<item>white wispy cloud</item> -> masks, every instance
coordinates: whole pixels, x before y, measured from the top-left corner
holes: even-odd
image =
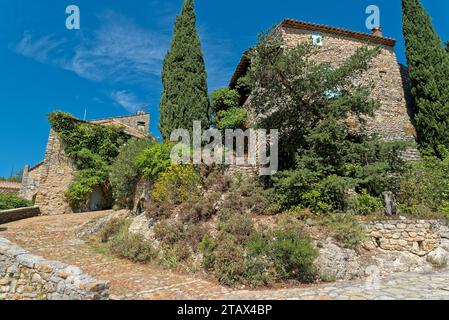
[[[143,110],[144,104],[133,92],[125,90],[121,90],[119,91],[115,91],[110,94],[111,99],[124,108],[128,111],[133,113],[139,110]]]
[[[142,28],[129,19],[110,10],[100,17],[101,26],[91,34],[85,34],[76,46],[67,46],[68,42],[66,39],[59,39],[52,35],[40,37],[34,37],[27,31],[15,48],[16,52],[26,57],[34,59],[41,63],[51,64],[74,72],[80,77],[95,81],[105,81],[114,83],[124,81],[142,81],[147,76],[159,76],[164,55],[167,49],[170,40],[168,35]]]

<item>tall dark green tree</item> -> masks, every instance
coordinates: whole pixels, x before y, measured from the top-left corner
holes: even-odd
[[[430,17],[418,0],[402,0],[403,18],[403,31],[406,43],[406,52],[413,95],[415,100],[415,117],[419,141],[424,152],[445,158],[449,153],[449,56],[443,47],[442,42],[435,31]]]
[[[449,54],[449,41],[446,41],[446,50]]]
[[[210,117],[210,106],[208,96],[208,92],[204,58],[202,53],[200,39],[196,29],[196,19],[193,0],[185,0],[183,6],[181,14],[177,17],[174,29],[174,33],[170,48],[164,60],[162,73],[163,89],[162,97],[160,107],[160,127],[164,140],[168,140],[172,131],[179,128],[187,129],[191,129],[193,125],[193,121],[201,121],[204,128],[209,127]]]

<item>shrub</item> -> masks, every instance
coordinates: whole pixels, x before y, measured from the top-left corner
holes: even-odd
[[[218,112],[215,116],[214,121],[215,127],[220,130],[231,129],[245,129],[247,117],[247,112],[244,108],[238,107],[234,107],[227,110],[223,110]]]
[[[219,281],[224,284],[230,286],[241,280],[242,277],[246,271],[244,255],[245,255],[244,248],[240,245],[235,237],[229,234],[224,234],[219,240],[215,252],[215,259],[214,268],[215,274]]]
[[[346,248],[355,248],[365,239],[366,235],[361,226],[357,221],[354,215],[350,214],[334,214],[329,217],[327,221],[328,226],[333,230],[336,239],[343,244]]]
[[[99,238],[102,243],[106,243],[113,237],[119,233],[122,228],[126,228],[123,226],[129,226],[129,224],[126,220],[122,219],[113,219],[107,223],[100,231],[99,236]]]
[[[249,214],[243,213],[238,212],[231,209],[221,211],[219,218],[221,222],[219,225],[219,231],[232,235],[239,244],[243,244],[248,238],[254,229],[254,227],[251,216]]]
[[[140,154],[150,146],[153,142],[148,139],[131,139],[121,148],[118,156],[111,167],[110,178],[115,204],[122,208],[132,208],[133,204],[133,199],[136,183],[137,185],[138,180],[142,173],[137,163],[137,160]]]
[[[183,224],[177,221],[163,220],[158,223],[154,226],[154,230],[155,238],[163,243],[168,245],[172,245],[177,243],[185,239],[185,233]]]
[[[19,197],[16,194],[7,192],[5,193],[0,193],[0,210],[6,210],[19,208],[26,207],[30,207],[34,204],[32,202]]]
[[[428,216],[437,213],[443,213],[448,211],[449,192],[447,191],[449,188],[449,157],[443,160],[432,157],[425,157],[420,161],[409,163],[400,181],[400,189],[397,196],[397,200],[401,205],[401,211],[403,213],[418,217]]]
[[[172,148],[172,145],[168,143],[157,143],[152,145],[143,151],[137,158],[137,165],[142,171],[145,178],[151,181],[155,181],[171,164],[170,156]]]
[[[377,210],[381,209],[383,206],[383,201],[378,197],[373,197],[365,190],[360,191],[362,192],[351,199],[350,208],[355,214],[364,215],[368,215],[373,213]]]
[[[215,260],[215,255],[214,250],[216,249],[216,245],[214,241],[206,234],[202,239],[199,245],[199,249],[203,256],[203,259],[202,264],[204,269],[207,270],[211,270],[214,268]]]
[[[198,195],[200,188],[201,178],[192,165],[177,165],[173,164],[164,171],[156,182],[151,193],[155,202],[160,203],[180,204]]]
[[[239,101],[240,95],[238,91],[234,89],[225,88],[221,88],[212,92],[211,97],[211,101],[212,111],[215,113],[233,108],[239,107]]]
[[[131,233],[128,231],[129,227],[129,222],[127,221],[122,223],[117,232],[114,236],[110,238],[108,245],[109,250],[114,254],[122,258],[125,258],[135,262],[145,263],[150,261],[156,258],[157,254],[155,250],[148,241],[144,240],[142,236]]]
[[[313,263],[317,256],[317,251],[313,246],[310,239],[303,229],[299,226],[298,222],[291,219],[286,219],[280,223],[280,225],[273,231],[274,240],[270,242],[269,247],[271,256],[274,261],[277,275],[280,279],[295,279],[304,282],[310,282],[314,280],[315,274],[315,269]]]

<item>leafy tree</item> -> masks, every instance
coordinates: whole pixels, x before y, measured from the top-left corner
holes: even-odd
[[[181,15],[177,17],[174,29],[174,34],[170,48],[164,60],[162,74],[163,90],[160,108],[161,119],[160,122],[160,128],[165,142],[169,139],[172,131],[179,128],[188,129],[193,127],[193,121],[201,121],[204,128],[209,127],[210,117],[210,108],[206,78],[205,65],[201,48],[200,40],[196,28],[196,20],[193,0],[185,0]]]
[[[402,0],[403,18],[403,31],[406,44],[406,52],[412,89],[416,107],[415,117],[419,141],[425,153],[433,154],[442,158],[448,154],[449,148],[449,124],[447,120],[449,116],[449,56],[442,46],[442,42],[435,31],[430,17],[418,0]]]
[[[152,145],[143,151],[137,158],[137,164],[139,168],[142,172],[145,178],[150,181],[154,181],[171,165],[171,161],[170,156],[173,145],[166,143],[160,143]]]
[[[317,62],[313,57],[318,49],[307,43],[302,43],[291,49],[283,49],[281,40],[269,34],[262,35],[260,43],[250,54],[252,63],[250,70],[241,82],[250,87],[252,91],[249,107],[258,115],[258,124],[264,128],[278,128],[280,136],[280,164],[284,170],[274,177],[275,201],[282,211],[294,206],[314,208],[316,212],[324,212],[332,210],[347,210],[349,203],[348,195],[350,191],[366,189],[370,194],[378,194],[396,185],[397,175],[401,167],[400,152],[403,146],[399,143],[388,143],[375,136],[367,136],[363,131],[353,127],[348,119],[353,119],[362,126],[367,116],[372,116],[379,104],[369,98],[369,88],[355,84],[355,79],[366,71],[372,58],[378,54],[379,48],[361,48],[337,68],[332,68],[329,64]]]
[[[247,117],[247,111],[243,108],[239,106],[239,100],[240,96],[237,90],[228,88],[222,88],[215,91],[211,94],[211,102],[212,110],[214,114],[213,119],[213,123],[216,128],[220,130],[231,129],[244,129],[246,123]]]
[[[144,150],[148,148],[153,142],[149,139],[132,139],[120,149],[120,153],[112,165],[110,175],[110,180],[113,192],[113,196],[116,204],[122,207],[126,207],[131,208],[133,205],[133,196],[137,182],[142,173],[137,163],[137,160]]]

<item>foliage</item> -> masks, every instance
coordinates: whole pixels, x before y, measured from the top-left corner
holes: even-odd
[[[403,18],[403,32],[406,44],[406,53],[408,64],[408,70],[411,81],[411,87],[415,102],[415,118],[419,142],[424,152],[442,158],[447,157],[449,150],[449,138],[447,134],[449,127],[447,120],[449,116],[449,56],[443,47],[442,42],[436,33],[430,17],[418,0],[402,0]]]
[[[201,178],[192,165],[181,165],[171,164],[160,176],[156,182],[151,193],[153,200],[157,203],[181,204],[195,196],[198,195],[201,181]]]
[[[245,129],[247,117],[247,112],[244,108],[238,107],[234,107],[227,110],[222,110],[217,113],[214,118],[214,124],[216,128],[220,130],[231,129]]]
[[[355,214],[364,215],[368,215],[373,213],[377,210],[381,209],[383,206],[382,200],[378,197],[374,197],[369,194],[367,190],[363,189],[360,194],[358,194],[351,199],[350,208]]]
[[[335,214],[328,217],[326,223],[333,231],[336,239],[346,247],[349,248],[355,248],[364,240],[366,236],[361,226],[357,221],[354,215],[350,214]]]
[[[139,235],[133,234],[128,231],[130,222],[125,219],[115,223],[119,225],[114,225],[114,232],[116,232],[110,239],[108,243],[108,247],[111,252],[119,257],[128,259],[135,262],[145,263],[150,261],[156,258],[156,252],[149,242],[145,240]]]
[[[186,235],[185,233],[183,224],[179,222],[167,220],[163,220],[155,225],[154,230],[155,238],[165,244],[169,245],[173,245],[180,242],[185,239]]]
[[[162,173],[170,166],[171,162],[170,157],[171,151],[173,146],[168,143],[158,143],[150,146],[141,153],[137,158],[137,163],[145,178],[151,181],[155,181],[159,176]]]
[[[220,220],[219,229],[221,232],[233,235],[233,236],[238,244],[244,244],[248,238],[253,231],[254,227],[251,216],[249,214],[243,213],[229,209],[227,210],[222,210],[219,217]]]
[[[240,246],[234,236],[228,234],[224,234],[218,243],[214,253],[215,258],[214,269],[217,279],[222,283],[226,285],[232,285],[241,280],[241,279],[245,272],[244,248]]]
[[[206,73],[200,40],[196,28],[196,20],[193,0],[185,0],[181,14],[176,20],[173,37],[170,48],[164,60],[162,73],[163,89],[162,97],[160,107],[160,128],[165,142],[169,139],[172,131],[179,128],[186,129],[192,128],[193,121],[201,121],[204,128],[209,127],[210,117],[210,108],[206,78]]]
[[[16,194],[8,192],[4,192],[6,193],[0,193],[0,210],[6,210],[33,206],[32,202],[21,198],[16,195]]]
[[[118,205],[123,208],[132,208],[133,204],[133,197],[136,185],[142,173],[140,166],[136,163],[139,156],[153,143],[148,139],[131,139],[121,148],[118,156],[111,167],[110,180],[116,205]]]
[[[121,147],[129,138],[119,127],[111,126],[101,126],[82,121],[66,113],[57,111],[49,114],[48,118],[51,125],[63,143],[66,154],[74,163],[79,171],[76,173],[75,177],[66,194],[73,209],[82,209],[87,206],[89,200],[88,196],[92,193],[95,187],[100,188],[105,194],[105,198],[109,200],[105,202],[105,208],[109,207],[112,201],[107,198],[112,198],[109,183],[109,178],[110,166],[118,155]]]
[[[215,259],[214,250],[216,249],[216,245],[214,241],[207,235],[204,235],[199,245],[199,249],[203,256],[203,259],[202,264],[204,269],[208,271],[213,269],[215,263]]]
[[[253,93],[249,102],[251,108],[260,116],[259,125],[263,127],[278,128],[280,136],[279,144],[282,170],[273,179],[274,193],[273,202],[278,210],[286,210],[295,206],[312,209],[316,214],[335,210],[342,211],[348,210],[350,190],[366,189],[371,195],[376,196],[388,189],[396,187],[402,163],[400,156],[407,144],[396,142],[386,142],[375,136],[369,136],[359,129],[364,123],[367,116],[372,116],[379,104],[369,98],[370,91],[368,87],[354,84],[354,80],[367,70],[370,62],[379,53],[379,48],[369,49],[364,46],[337,68],[332,68],[329,64],[316,62],[314,55],[319,51],[310,44],[302,43],[291,49],[284,49],[279,39],[272,34],[263,35],[257,47],[250,53],[252,65],[244,80],[251,88]],[[356,125],[350,124],[355,121]]]
[[[402,213],[420,217],[437,213],[442,213],[449,216],[449,157],[442,160],[435,157],[425,157],[419,161],[409,163],[405,172],[401,177],[400,188],[397,199],[401,206]]]
[[[228,88],[225,88],[221,88],[214,91],[211,95],[211,103],[212,111],[215,113],[228,110],[232,108],[239,108],[239,100],[240,96],[237,90]]]

